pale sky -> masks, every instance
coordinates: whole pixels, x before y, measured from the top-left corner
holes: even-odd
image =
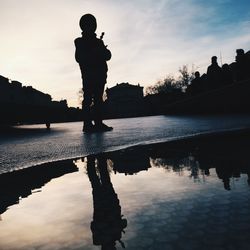
[[[250,0],[212,0],[208,1],[196,0],[96,0],[21,0],[0,0],[0,28],[1,32],[0,47],[0,74],[13,80],[17,80],[26,85],[31,85],[35,88],[51,95],[54,100],[67,99],[69,106],[78,106],[78,92],[81,87],[81,79],[79,67],[74,58],[74,39],[82,34],[78,24],[82,14],[91,13],[96,16],[98,24],[97,35],[105,32],[104,41],[112,53],[112,59],[108,62],[109,68],[107,86],[112,88],[116,83],[127,82],[134,84],[140,84],[145,87],[153,84],[158,80],[169,74],[176,75],[180,66],[186,64],[190,66],[195,65],[202,74],[210,63],[211,56],[217,55],[219,59],[221,53],[223,63],[230,63],[235,60],[235,49],[242,48],[246,51],[250,50]]]

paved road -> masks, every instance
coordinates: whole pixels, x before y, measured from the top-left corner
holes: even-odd
[[[81,133],[82,124],[80,122],[70,123],[52,124],[52,131],[47,131],[43,125],[21,126],[13,130],[1,132],[0,137],[0,173],[31,166],[45,162],[77,157],[98,152],[115,150],[135,145],[148,143],[161,142],[194,135],[202,133],[207,133],[232,129],[245,128],[250,127],[250,116],[242,115],[234,116],[208,116],[204,117],[198,116],[160,116],[136,118],[109,120],[105,123],[114,127],[113,131],[104,133],[88,134]]]

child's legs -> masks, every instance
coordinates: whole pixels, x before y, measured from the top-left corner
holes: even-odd
[[[91,125],[91,107],[93,93],[93,89],[89,83],[83,83],[83,99],[82,103],[83,119],[85,125]]]
[[[103,95],[105,83],[99,83],[101,84],[97,84],[94,90],[94,119],[95,125],[99,125],[102,124],[102,113]]]

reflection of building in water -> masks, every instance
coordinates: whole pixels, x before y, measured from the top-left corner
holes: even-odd
[[[109,157],[113,163],[113,168],[114,172],[123,173],[126,175],[132,175],[144,170],[146,170],[146,171],[151,167],[150,162],[149,156],[145,154],[139,153],[132,151],[134,152],[124,152],[126,153],[119,152],[111,154]]]
[[[139,84],[137,85],[132,85],[128,83],[121,83],[111,88],[107,88],[106,90],[107,98],[104,105],[105,109],[105,112],[108,117],[132,117],[142,115],[144,111],[143,88]]]
[[[93,245],[101,245],[101,249],[106,250],[116,250],[116,241],[120,242],[123,248],[125,244],[121,241],[123,229],[127,227],[127,220],[123,218],[122,219],[123,215],[121,213],[121,207],[116,193],[111,182],[109,174],[107,167],[107,159],[103,156],[97,156],[96,158],[93,156],[89,156],[87,159],[87,170],[88,176],[92,186],[93,202],[93,206],[94,210],[93,215],[93,220],[91,223],[91,228],[93,236]],[[97,163],[97,166],[94,164]]]
[[[19,203],[20,198],[25,198],[32,194],[32,190],[40,188],[53,179],[61,176],[65,174],[73,172],[78,171],[78,169],[71,159],[67,161],[59,162],[45,164],[16,171],[8,173],[2,174],[0,176],[0,214],[4,213],[9,206]]]

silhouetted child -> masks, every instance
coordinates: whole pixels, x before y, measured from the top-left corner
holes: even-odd
[[[106,61],[111,60],[111,53],[103,43],[102,39],[97,38],[95,33],[97,26],[96,20],[94,16],[90,14],[86,14],[81,17],[79,25],[82,30],[82,37],[75,39],[75,48],[76,46],[75,59],[79,64],[82,76],[83,88],[83,100],[82,104],[83,112],[83,119],[84,123],[83,130],[84,132],[107,131],[112,130],[112,127],[109,127],[102,122],[102,111],[103,97],[104,87],[106,83],[108,67]],[[93,118],[91,116],[91,105],[93,101]],[[91,121],[94,120],[94,125]]]

